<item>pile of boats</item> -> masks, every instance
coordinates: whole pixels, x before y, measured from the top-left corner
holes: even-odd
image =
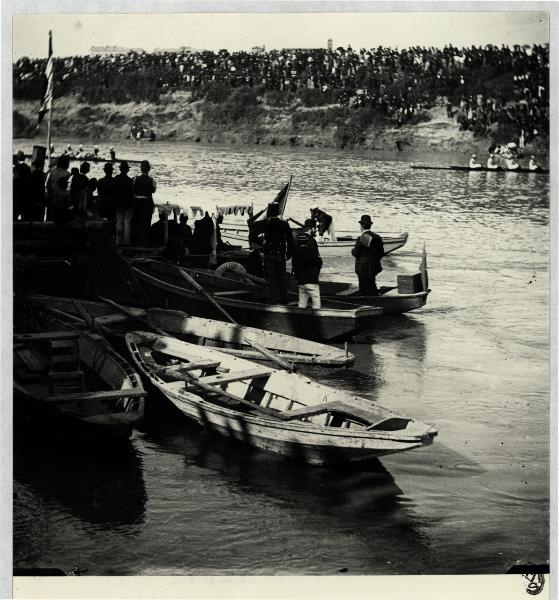
[[[96,291],[95,278],[89,283],[89,299],[47,295],[26,290],[15,303],[18,332],[14,337],[14,413],[24,424],[50,436],[56,428],[64,441],[97,444],[127,440],[152,406],[176,407],[187,418],[233,439],[309,464],[333,464],[366,459],[429,445],[437,433],[434,427],[395,413],[361,396],[322,384],[315,377],[326,369],[351,367],[355,359],[346,346],[323,343],[343,342],[362,331],[373,329],[384,314],[397,314],[424,306],[429,292],[425,275],[421,288],[407,293],[396,285],[382,287],[380,296],[363,296],[349,283],[333,281],[321,283],[322,309],[298,308],[296,292],[290,291],[287,305],[269,305],[263,280],[247,274],[242,268],[213,270],[181,267],[149,258],[112,259],[109,249],[100,254],[126,284],[127,298],[144,299],[130,306],[108,297],[106,285]]]

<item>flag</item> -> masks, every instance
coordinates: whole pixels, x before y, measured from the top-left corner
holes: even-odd
[[[290,186],[290,182],[283,187],[281,191],[277,194],[272,203],[279,204],[279,215],[283,215],[289,191]]]
[[[420,271],[422,280],[423,290],[426,291],[428,290],[428,281],[427,262],[425,244],[423,246],[423,251],[422,260],[420,266]]]
[[[48,58],[45,71],[46,81],[46,87],[39,113],[37,126],[39,126],[43,119],[45,114],[52,106],[53,90],[53,71],[52,32],[49,30],[49,37]]]

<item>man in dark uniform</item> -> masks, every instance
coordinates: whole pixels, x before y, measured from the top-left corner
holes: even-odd
[[[363,215],[359,222],[361,226],[361,234],[357,239],[351,254],[355,257],[355,271],[358,277],[359,283],[359,292],[363,295],[378,295],[378,290],[376,284],[376,275],[382,271],[381,260],[384,255],[384,249],[381,237],[371,231],[372,221],[370,215]]]
[[[113,189],[116,207],[116,240],[117,244],[131,245],[131,223],[133,202],[132,185],[132,179],[128,176],[129,166],[126,161],[122,161],[119,167],[121,173],[114,178]]]
[[[114,192],[113,163],[107,162],[104,166],[105,177],[100,178],[97,183],[97,187],[100,207],[100,217],[113,221],[116,219],[116,208]]]
[[[286,260],[291,258],[294,250],[294,242],[292,233],[288,223],[279,218],[279,205],[275,203],[268,204],[267,220],[254,223],[250,233],[249,241],[254,244],[259,242],[258,236],[263,234],[264,238],[263,248],[264,260],[264,269],[269,288],[269,299],[271,304],[285,303],[287,298],[286,281]]]
[[[133,245],[142,246],[149,246],[151,222],[154,209],[153,193],[156,191],[156,184],[153,178],[149,176],[150,164],[147,160],[140,162],[141,175],[134,177],[133,183],[134,211],[132,221],[132,241]]]

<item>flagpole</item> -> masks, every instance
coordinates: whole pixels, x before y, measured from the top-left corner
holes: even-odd
[[[283,204],[280,216],[283,217],[285,209],[287,202],[290,189],[292,181],[293,176],[291,174],[290,178],[287,191],[286,192],[285,200],[283,203]]]
[[[49,159],[49,165],[50,167],[51,151],[51,125],[52,107],[54,88],[54,73],[52,73],[51,78],[51,95],[49,103],[48,115],[47,132],[47,155]],[[53,52],[52,51],[52,32],[53,31],[49,30],[49,51]],[[51,67],[54,71],[54,62]],[[52,61],[51,57],[48,58]]]

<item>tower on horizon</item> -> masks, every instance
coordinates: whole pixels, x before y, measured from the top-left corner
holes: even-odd
[[[327,41],[327,45],[328,51],[332,51],[333,47],[333,39],[331,38],[330,37]]]

